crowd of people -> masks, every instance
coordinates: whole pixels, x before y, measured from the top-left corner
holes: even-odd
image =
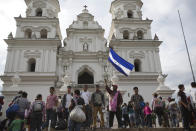
[[[105,93],[101,90],[99,85],[96,85],[96,91],[92,93],[88,90],[88,85],[84,86],[83,91],[77,90],[71,91],[73,90],[71,86],[67,86],[67,92],[62,96],[57,96],[54,87],[50,87],[50,94],[47,98],[46,103],[42,99],[42,95],[38,94],[35,99],[31,104],[27,98],[28,94],[23,91],[19,91],[18,94],[12,101],[9,105],[5,113],[7,118],[0,122],[0,129],[7,131],[22,131],[26,128],[31,131],[35,131],[48,130],[48,127],[53,128],[56,130],[63,130],[67,128],[70,131],[79,131],[82,129],[111,128],[114,126],[114,115],[117,118],[118,128],[145,128],[168,127],[180,127],[181,122],[185,130],[191,130],[190,126],[194,126],[196,116],[195,109],[192,102],[191,97],[186,95],[184,92],[184,85],[178,85],[179,91],[177,95],[178,96],[177,100],[173,98],[169,97],[167,101],[162,99],[162,97],[157,94],[153,94],[153,99],[151,103],[144,101],[143,97],[139,93],[138,87],[134,87],[133,90],[134,93],[128,103],[123,103],[123,98],[119,90],[117,85],[112,85],[111,89],[106,83],[106,88],[105,88],[108,93],[109,99],[107,103],[105,96]],[[0,111],[4,103],[3,102],[4,97],[2,95],[0,98]],[[156,124],[156,120],[158,121],[158,125]]]

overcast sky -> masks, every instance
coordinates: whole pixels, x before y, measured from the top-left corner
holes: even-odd
[[[183,22],[188,44],[190,51],[192,61],[194,70],[196,72],[196,16],[196,10],[195,6],[196,4],[196,0],[142,0],[144,4],[142,10],[144,19],[147,17],[153,20],[152,27],[152,33],[154,37],[155,32],[163,42],[160,48],[160,53],[163,73],[168,74],[167,83],[171,88],[177,87],[178,83],[183,83],[189,85],[192,80],[192,77],[189,65],[184,43],[179,20],[177,10],[180,10]],[[95,20],[106,30],[105,35],[107,39],[111,22],[111,15],[109,12],[110,5],[112,0],[60,0],[61,10],[59,16],[62,34],[64,39],[66,36],[66,29],[72,22],[76,17],[82,10],[84,5],[87,5],[89,12],[95,16]],[[0,0],[0,74],[3,74],[6,60],[7,46],[3,39],[7,38],[8,34],[12,31],[15,36],[16,24],[14,18],[12,18],[21,15],[25,17],[26,6],[24,0]]]

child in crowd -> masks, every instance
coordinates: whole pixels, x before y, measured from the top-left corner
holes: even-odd
[[[130,128],[133,128],[135,125],[135,113],[132,105],[130,101],[128,104],[128,109],[130,121]]]
[[[21,120],[19,116],[17,114],[15,117],[15,120],[13,121],[12,122],[8,128],[8,131],[23,131],[24,127],[23,126],[25,122],[25,120]]]
[[[128,125],[131,126],[130,123],[128,109],[128,107],[126,103],[124,103],[124,105],[122,107],[122,115],[123,117],[124,127],[125,129]]]
[[[149,104],[150,103],[146,102],[146,107],[145,105],[144,111],[146,122],[146,126],[150,128],[152,127],[152,119],[151,115],[152,111],[149,106]]]

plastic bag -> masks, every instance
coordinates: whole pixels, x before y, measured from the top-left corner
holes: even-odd
[[[29,110],[27,109],[25,109],[25,113],[24,116],[25,118],[29,118]]]
[[[83,111],[79,106],[75,106],[75,108],[71,111],[70,115],[70,119],[73,121],[77,122],[82,123],[86,121],[86,117],[84,112]]]

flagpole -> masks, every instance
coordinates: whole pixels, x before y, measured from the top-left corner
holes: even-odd
[[[196,82],[195,79],[195,77],[193,69],[191,60],[189,51],[186,39],[183,26],[181,18],[180,11],[178,10],[179,17],[180,21],[183,34],[185,44],[188,57],[190,66],[191,68],[192,75],[193,77],[193,81]]]

